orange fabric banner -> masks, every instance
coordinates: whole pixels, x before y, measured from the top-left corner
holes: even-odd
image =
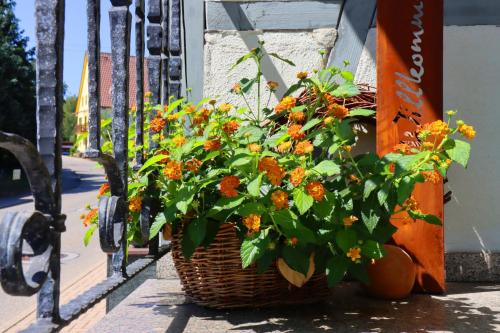
[[[416,133],[418,125],[442,119],[443,97],[443,0],[379,0],[377,8],[377,148],[378,154],[387,154],[397,143],[406,143],[412,146],[420,146]],[[433,293],[442,293],[445,289],[444,244],[444,227],[430,225],[422,221],[415,222],[408,217],[391,221],[400,228],[394,236],[395,243],[409,252],[417,266],[417,280],[414,290]],[[417,184],[414,194],[423,212],[430,213],[443,218],[443,184]]]

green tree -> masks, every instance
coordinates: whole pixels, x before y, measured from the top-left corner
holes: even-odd
[[[34,49],[27,47],[28,38],[23,35],[24,31],[20,30],[18,20],[14,14],[15,1],[11,0],[0,0],[0,110],[0,130],[21,135],[26,138],[34,142],[36,135],[36,111],[35,86]]]
[[[62,131],[62,136],[64,141],[74,141],[76,137],[75,134],[75,127],[77,122],[77,118],[75,114],[76,105],[78,100],[77,96],[70,96],[66,98],[63,108],[64,110],[63,116]]]
[[[24,31],[20,30],[18,20],[14,14],[14,8],[16,4],[14,0],[0,0],[0,130],[20,135],[35,143],[36,136],[36,125],[35,70],[34,57],[35,53],[34,48],[27,48],[28,37],[24,36]],[[20,167],[16,159],[9,153],[4,150],[0,149],[0,182],[7,184],[6,188],[14,191],[16,187],[24,189],[27,185],[24,175],[21,182],[9,183],[12,173],[12,169]]]

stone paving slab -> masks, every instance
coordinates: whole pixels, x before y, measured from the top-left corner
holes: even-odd
[[[292,306],[269,309],[252,309],[229,311],[217,311],[197,306],[186,301],[178,280],[174,279],[156,279],[148,280],[136,290],[101,321],[89,331],[97,333],[116,332],[216,333],[223,332],[246,333],[279,332],[302,332],[306,333],[327,332],[456,332],[462,333],[479,332],[500,332],[500,284],[477,284],[449,283],[447,296],[414,295],[404,301],[386,301],[369,298],[354,284],[344,284],[336,288],[334,297],[328,302],[305,306]]]

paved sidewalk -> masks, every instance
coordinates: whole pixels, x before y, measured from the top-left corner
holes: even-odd
[[[405,301],[387,301],[372,299],[364,296],[354,284],[344,284],[336,288],[335,294],[330,302],[304,306],[293,306],[270,309],[251,309],[231,311],[218,311],[206,309],[186,302],[177,279],[147,280],[147,281],[89,331],[95,333],[159,332],[174,333],[213,333],[230,332],[234,333],[293,332],[303,333],[328,332],[354,333],[363,332],[436,332],[477,333],[500,332],[500,285],[490,285],[455,283],[448,283],[448,294],[444,296],[414,295]]]

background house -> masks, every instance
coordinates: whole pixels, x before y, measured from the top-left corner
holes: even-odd
[[[89,111],[88,100],[88,59],[85,53],[83,65],[77,104],[75,112],[77,117],[76,131],[78,135],[82,134],[81,138],[77,143],[77,152],[81,154],[85,152],[88,146],[88,139],[86,135],[88,128],[88,115]],[[111,116],[112,97],[112,62],[111,53],[101,53],[100,58],[101,69],[100,72],[100,97],[101,119],[107,118]],[[130,57],[129,64],[129,105],[131,109],[136,103],[135,97],[136,95],[136,61],[135,57]],[[147,71],[145,71],[145,91],[148,91],[148,82]]]

